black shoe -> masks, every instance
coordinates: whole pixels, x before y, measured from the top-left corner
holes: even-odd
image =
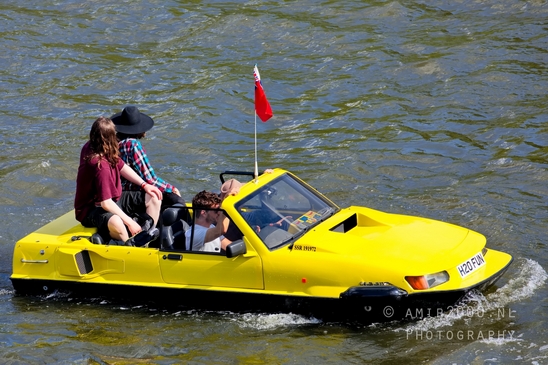
[[[139,247],[147,246],[150,242],[158,238],[159,236],[159,231],[156,227],[147,231],[142,231],[137,234],[126,241],[126,245],[130,245],[134,246]]]

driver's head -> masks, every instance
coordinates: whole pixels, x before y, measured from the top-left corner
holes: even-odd
[[[221,201],[225,199],[227,196],[232,195],[236,195],[239,191],[241,187],[243,184],[239,182],[240,181],[234,179],[230,179],[225,182],[221,187],[221,191],[220,196]]]

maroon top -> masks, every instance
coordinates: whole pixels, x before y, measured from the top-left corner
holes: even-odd
[[[104,158],[99,161],[97,157],[94,157],[89,160],[84,159],[91,153],[90,145],[89,141],[82,147],[76,183],[76,191],[74,204],[76,220],[82,222],[95,206],[99,206],[102,201],[110,199],[116,202],[121,196],[122,191],[120,171],[124,166],[123,160],[119,159],[116,168],[112,168]]]

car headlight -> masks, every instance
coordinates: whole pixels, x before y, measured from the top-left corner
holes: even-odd
[[[444,283],[449,280],[449,276],[446,271],[442,271],[434,274],[430,274],[419,276],[405,276],[406,281],[410,284],[413,289],[418,290],[422,290],[429,289]]]

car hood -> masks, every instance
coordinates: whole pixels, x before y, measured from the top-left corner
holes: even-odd
[[[486,241],[484,236],[468,229],[444,222],[418,217],[386,213],[363,207],[352,206],[343,210],[308,232],[294,244],[294,248],[309,251],[337,254],[349,260],[354,260],[372,267],[384,267],[389,264],[392,268],[403,268],[407,275],[420,275],[437,272],[457,265],[482,250]]]

